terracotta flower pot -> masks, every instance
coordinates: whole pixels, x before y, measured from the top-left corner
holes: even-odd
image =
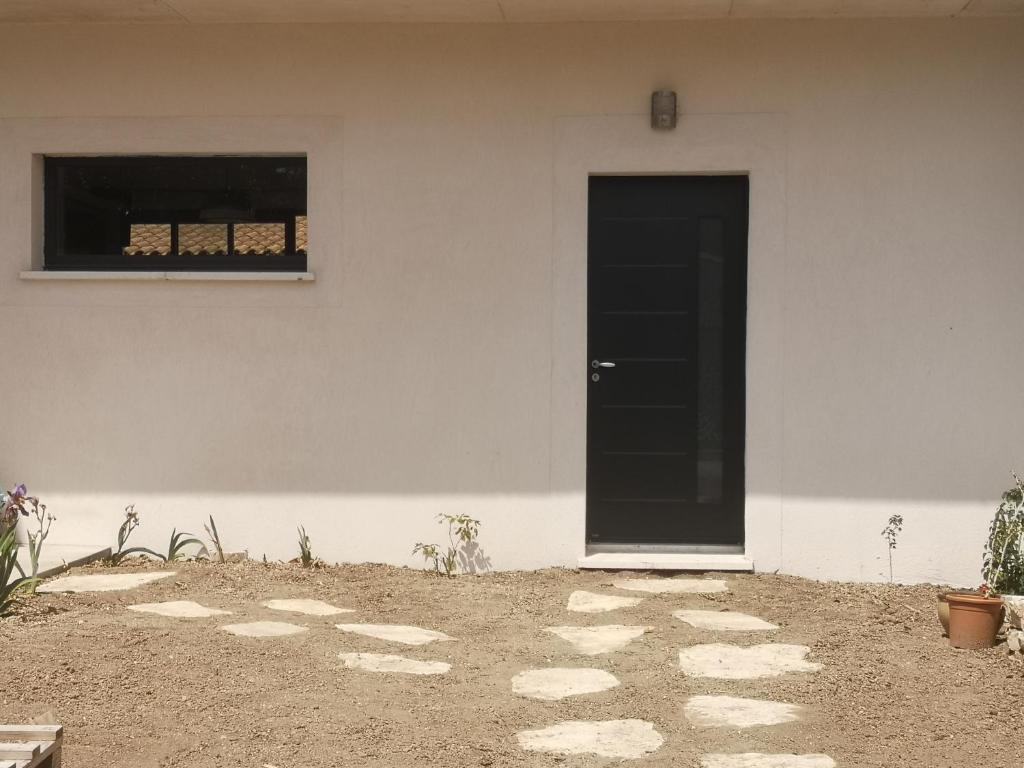
[[[964,649],[982,649],[994,646],[1002,618],[1003,602],[1001,598],[993,598],[975,594],[956,594],[950,593],[945,596],[949,606],[949,639],[953,647]]]
[[[943,636],[948,637],[949,633],[949,608],[947,596],[951,594],[972,595],[977,596],[978,592],[970,590],[948,590],[937,593],[937,616],[942,628],[942,632]]]

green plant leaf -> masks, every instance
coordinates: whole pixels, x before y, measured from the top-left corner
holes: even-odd
[[[183,557],[182,552],[184,548],[193,545],[198,545],[199,548],[195,555],[196,558],[203,557],[208,557],[208,552],[203,542],[196,538],[190,533],[173,529],[168,547],[168,552],[166,556],[162,558],[165,562],[175,562]]]
[[[8,615],[17,598],[17,594],[24,588],[32,589],[39,582],[37,578],[25,575],[17,561],[18,546],[16,542],[14,529],[13,528],[0,534],[0,616]],[[11,580],[15,569],[23,575],[19,578]]]

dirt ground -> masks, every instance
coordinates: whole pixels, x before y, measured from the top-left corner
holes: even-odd
[[[19,723],[49,711],[65,726],[66,768],[187,766],[348,766],[394,768],[497,766],[595,766],[610,762],[595,758],[561,758],[521,752],[513,734],[565,720],[638,718],[651,721],[666,740],[663,747],[636,765],[694,767],[704,752],[825,752],[841,766],[1017,767],[1024,758],[1024,663],[1001,646],[984,652],[950,649],[935,619],[935,588],[847,585],[768,575],[726,575],[732,591],[718,596],[651,595],[637,606],[604,614],[568,613],[564,603],[575,588],[627,595],[610,587],[615,574],[558,570],[465,576],[450,580],[414,570],[368,565],[308,571],[293,565],[179,563],[177,576],[127,592],[37,596],[0,624],[0,722]],[[689,644],[716,641],[748,644],[773,641],[810,645],[810,660],[825,664],[820,673],[750,681],[690,679],[678,670],[678,649]],[[721,694],[765,698],[807,705],[810,713],[801,722],[755,729],[692,728],[683,716],[683,703],[692,694]],[[509,679],[524,668],[589,665],[613,672],[623,685],[603,693],[550,702],[515,697]],[[591,657],[578,656],[568,643],[541,630],[548,625],[645,624],[654,629],[622,651]],[[336,654],[343,651],[373,651],[452,663],[451,673],[434,677],[383,675],[344,669]],[[727,607],[780,624],[779,632],[715,634],[689,627],[670,616],[675,609]],[[442,630],[457,640],[418,647],[400,646],[335,630],[338,622],[402,623]],[[129,612],[128,603],[186,599],[235,612],[231,617],[183,620]],[[236,637],[217,629],[222,624],[260,619],[290,621],[311,628],[303,635],[261,640]],[[263,609],[259,602],[276,597],[316,597],[359,612],[338,617],[312,617]]]

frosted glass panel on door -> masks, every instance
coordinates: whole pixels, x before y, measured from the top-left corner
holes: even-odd
[[[723,415],[723,222],[716,218],[700,219],[698,252],[699,308],[698,330],[697,437],[698,458],[697,467],[697,499],[699,503],[718,503],[722,501],[724,468]]]

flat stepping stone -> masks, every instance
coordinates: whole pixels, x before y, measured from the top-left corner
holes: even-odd
[[[728,588],[725,581],[712,579],[644,579],[634,578],[614,581],[613,586],[619,589],[644,592],[654,594],[680,593],[685,594],[706,594],[727,592]]]
[[[318,616],[328,616],[355,612],[354,609],[345,609],[336,607],[323,601],[312,599],[272,599],[262,602],[262,606],[275,610]]]
[[[156,571],[137,573],[119,573],[96,575],[75,575],[61,577],[45,583],[39,586],[37,591],[44,593],[74,592],[72,593],[119,591],[132,589],[162,579],[176,575],[174,571]]]
[[[680,669],[689,676],[722,679],[750,679],[780,676],[788,673],[815,672],[821,669],[822,664],[806,661],[805,656],[811,651],[807,646],[780,644],[765,644],[743,647],[727,644],[701,644],[682,649],[679,654]]]
[[[586,591],[573,591],[568,599],[567,610],[586,613],[599,613],[638,605],[644,598],[637,598],[603,595]]]
[[[219,615],[231,615],[230,611],[223,610],[206,607],[192,601],[165,601],[167,602],[147,603],[127,606],[128,610],[137,612],[154,614],[167,617],[178,618],[206,618]]]
[[[525,750],[560,755],[583,755],[587,754],[620,759],[637,759],[653,752],[662,746],[664,739],[654,728],[652,723],[636,719],[623,720],[595,721],[564,721],[543,729],[522,731],[516,734],[520,747]]]
[[[778,626],[765,621],[757,617],[733,611],[685,610],[678,610],[673,613],[674,617],[696,628],[720,631],[768,631],[777,630]]]
[[[834,760],[825,754],[809,754],[805,755],[785,754],[741,753],[739,754],[711,754],[701,757],[701,768],[835,768],[836,764]]]
[[[399,625],[358,624],[338,624],[335,628],[344,631],[372,637],[383,640],[411,645],[424,645],[436,641],[442,641],[451,640],[451,637],[442,632],[413,626]]]
[[[449,663],[434,661],[420,661],[396,655],[369,653],[340,653],[339,657],[344,663],[347,668],[357,669],[381,673],[397,673],[419,675],[435,675],[447,673],[451,667]]]
[[[613,675],[603,670],[590,668],[546,668],[521,672],[512,679],[512,688],[514,693],[525,697],[549,701],[559,700],[567,697],[603,691],[620,685],[620,681]]]
[[[259,638],[282,637],[307,632],[308,628],[290,623],[269,621],[260,621],[255,622],[225,625],[220,628],[234,635],[248,637]]]
[[[798,720],[802,709],[797,705],[772,701],[724,696],[693,696],[687,702],[684,708],[684,714],[692,724],[702,727],[726,727],[745,728],[776,725]]]
[[[554,634],[572,644],[579,653],[586,655],[596,655],[620,650],[651,628],[643,626],[611,625],[602,625],[591,627],[577,627],[573,626],[547,627],[544,631]]]

